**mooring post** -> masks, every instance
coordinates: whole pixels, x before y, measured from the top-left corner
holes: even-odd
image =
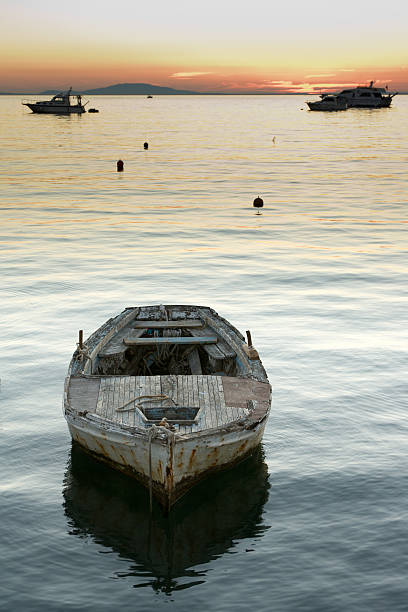
[[[247,339],[247,343],[250,348],[252,348],[252,343],[251,334],[249,330],[246,331]]]

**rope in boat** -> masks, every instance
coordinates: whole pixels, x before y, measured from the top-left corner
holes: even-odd
[[[160,395],[145,395],[137,396],[133,398],[118,408],[116,408],[116,412],[125,412],[134,410],[140,407],[143,402],[148,400],[153,401],[160,402],[166,400],[172,401],[174,405],[177,405],[175,401],[170,397],[166,395]],[[127,408],[131,403],[138,401],[139,399],[139,403],[134,405],[133,407]]]
[[[91,363],[91,373],[92,375],[93,367],[93,361],[90,355],[89,356],[89,351],[88,347],[84,344],[83,343],[81,348],[81,342],[78,342],[77,345],[77,351],[76,349],[77,357],[78,361],[83,362],[85,362],[84,367],[85,367],[86,362],[88,359]]]
[[[77,343],[77,359],[80,361],[87,359],[91,360],[91,358],[88,351],[89,350],[87,346],[83,344],[81,348],[80,343]]]

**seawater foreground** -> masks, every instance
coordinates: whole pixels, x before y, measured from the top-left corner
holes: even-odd
[[[1,205],[1,455],[2,605],[5,610],[111,610],[116,606],[187,610],[193,605],[212,610],[310,611],[403,611],[407,600],[407,410],[406,357],[407,335],[407,218],[408,98],[398,95],[390,109],[348,111],[344,113],[308,113],[300,96],[97,97],[98,114],[79,117],[33,116],[22,108],[19,97],[0,97],[2,134]],[[130,480],[107,470],[73,447],[61,411],[63,380],[80,328],[87,335],[124,307],[143,303],[180,302],[210,305],[240,329],[250,329],[273,387],[273,405],[260,454],[233,474],[225,474],[191,493],[167,522],[156,507],[149,520],[147,494]],[[258,194],[265,201],[260,216],[251,205]],[[125,162],[124,172],[115,171],[118,158]]]

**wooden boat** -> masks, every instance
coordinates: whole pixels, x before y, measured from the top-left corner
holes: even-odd
[[[64,412],[72,438],[86,450],[111,466],[135,477],[149,489],[151,506],[153,494],[167,510],[197,482],[215,472],[231,467],[253,453],[261,441],[271,405],[271,388],[257,352],[252,346],[249,331],[247,343],[239,331],[209,307],[170,305],[151,306],[126,308],[122,313],[106,322],[83,343],[81,331],[79,342],[70,364],[64,390]]]

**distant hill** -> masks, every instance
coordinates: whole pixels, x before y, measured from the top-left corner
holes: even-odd
[[[154,94],[159,95],[178,95],[182,94],[187,95],[196,95],[197,92],[186,90],[180,90],[172,88],[159,86],[143,83],[122,83],[100,88],[86,90],[81,93],[89,95],[150,95]]]
[[[79,91],[73,91],[72,94],[75,95],[79,93],[87,95],[167,95],[197,95],[198,92],[187,90],[181,90],[165,87],[157,86],[145,83],[122,83],[104,87]],[[54,95],[59,92],[55,90],[42,91],[40,95]]]

